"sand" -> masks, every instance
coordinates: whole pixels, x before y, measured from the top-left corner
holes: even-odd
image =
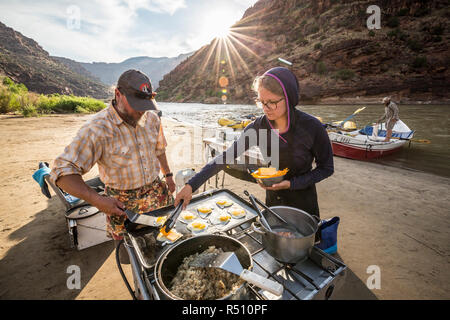
[[[346,281],[334,297],[341,299],[450,299],[449,255],[450,251],[450,226],[449,193],[450,179],[433,175],[335,157],[335,174],[317,185],[320,209],[322,218],[340,217],[337,258],[341,259],[348,267]],[[55,157],[61,153],[80,127],[91,115],[55,115],[36,118],[26,118],[15,116],[0,116],[1,156],[0,230],[0,299],[131,299],[116,266],[112,242],[108,242],[80,251],[70,248],[63,206],[56,197],[48,199],[43,196],[38,185],[31,177],[41,160],[51,163]],[[193,127],[167,119],[162,120],[169,145],[168,150],[169,163],[173,172],[190,167],[201,169],[201,164],[192,165],[195,156],[201,154],[201,138],[197,134],[192,142]],[[240,181],[226,174],[225,187],[242,196],[245,189],[264,200],[264,191],[255,184]],[[68,289],[66,282],[69,276],[66,269],[73,264],[79,266],[81,271],[81,289]],[[381,289],[369,289],[366,284],[369,277],[368,268],[373,265],[378,266],[381,273]],[[83,178],[88,179],[96,176],[99,170],[95,167]],[[131,281],[130,266],[124,266],[125,272]],[[195,152],[188,154],[190,144]]]

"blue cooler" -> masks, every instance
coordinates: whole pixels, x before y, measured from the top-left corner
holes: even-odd
[[[337,231],[340,220],[340,217],[334,217],[327,220],[322,220],[322,224],[319,230],[321,239],[320,243],[315,246],[329,254],[333,254],[337,252]]]

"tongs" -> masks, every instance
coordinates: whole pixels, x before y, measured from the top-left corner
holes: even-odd
[[[166,221],[160,230],[160,231],[163,235],[167,236],[175,224],[178,217],[182,210],[182,207],[184,200],[182,199],[173,212]]]
[[[281,216],[271,209],[260,200],[256,198],[251,194],[249,194],[247,190],[244,190],[244,194],[249,197],[251,201],[253,206],[256,210],[264,227],[270,231],[272,231],[272,229],[263,214],[259,209],[257,205],[258,204],[262,206],[265,210],[275,216],[279,220],[283,223],[282,227],[294,232],[301,234],[300,230],[294,225],[290,223],[289,223],[283,218]],[[277,226],[278,229],[281,226]]]

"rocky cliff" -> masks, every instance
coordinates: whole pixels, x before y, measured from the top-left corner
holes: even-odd
[[[59,93],[62,94],[73,94],[79,96],[89,96],[97,98],[107,98],[110,94],[108,87],[103,84],[99,81],[91,77],[77,73],[69,68],[59,59],[52,57],[35,41],[8,27],[0,22],[0,73],[8,76],[17,82],[23,83],[32,91],[45,94]]]
[[[448,20],[450,12],[447,1],[440,0],[424,1],[400,0],[357,1],[347,0],[261,0],[246,11],[242,19],[233,26],[231,36],[225,39],[213,41],[199,50],[164,77],[160,83],[159,98],[168,101],[220,103],[225,100],[229,103],[252,103],[254,95],[250,88],[255,76],[274,66],[287,66],[296,74],[300,83],[302,103],[340,103],[379,102],[380,97],[388,95],[401,102],[450,103],[449,69],[450,61]],[[368,30],[367,20],[371,14],[366,12],[369,5],[377,5],[381,10],[381,28]],[[278,61],[279,57],[292,62],[291,66]]]

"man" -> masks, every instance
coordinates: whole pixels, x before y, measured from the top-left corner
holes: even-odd
[[[399,111],[397,106],[393,101],[392,102],[390,97],[385,97],[382,101],[385,106],[385,112],[383,116],[377,120],[376,125],[380,123],[384,120],[385,120],[387,133],[384,142],[389,142],[391,138],[392,134],[392,131],[395,124],[399,119]]]
[[[161,122],[156,113],[157,107],[150,79],[144,74],[136,70],[128,70],[121,75],[118,81],[112,105],[98,113],[80,129],[73,141],[66,147],[63,153],[55,160],[50,176],[52,182],[68,193],[82,199],[96,207],[107,215],[107,234],[115,240],[115,246],[123,237],[125,216],[124,209],[129,209],[135,212],[141,213],[169,205],[173,202],[172,193],[176,189],[165,153],[165,149],[167,145],[162,129]],[[98,165],[100,178],[104,182],[107,196],[100,195],[84,183],[81,176],[90,170],[96,164]],[[160,168],[167,182],[160,180],[159,175]],[[120,255],[123,262],[127,261],[123,250]]]

